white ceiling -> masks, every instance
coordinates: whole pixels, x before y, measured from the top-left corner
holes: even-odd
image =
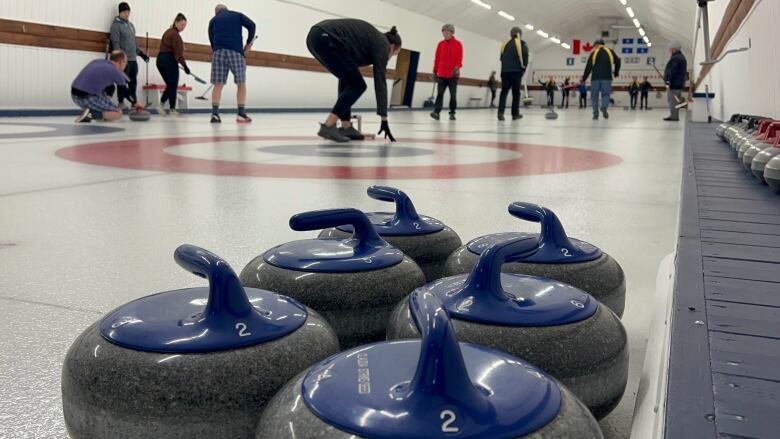
[[[487,10],[468,0],[381,0],[407,10],[431,17],[443,22],[449,22],[473,32],[501,41],[508,37],[508,29],[515,25],[523,26],[528,22],[565,41],[575,37],[586,37],[578,33],[591,30],[604,21],[626,25],[632,25],[623,5],[617,0],[482,0],[492,6],[492,10]],[[695,0],[628,0],[628,5],[632,7],[651,40],[656,39],[668,41],[679,40],[685,49],[691,47],[697,8]],[[533,52],[542,50],[553,43],[524,28],[524,35]],[[516,17],[514,23],[496,14],[500,9]]]

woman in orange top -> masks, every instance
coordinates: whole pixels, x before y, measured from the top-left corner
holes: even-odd
[[[176,110],[177,94],[177,90],[179,79],[179,73],[178,64],[181,64],[186,74],[190,74],[184,55],[184,45],[180,33],[187,27],[187,19],[183,14],[179,13],[176,17],[172,26],[164,33],[160,43],[159,51],[156,62],[156,65],[166,84],[166,88],[162,96],[160,103],[156,105],[159,115],[170,115],[177,116],[180,114]],[[168,101],[170,110],[166,113],[162,106]]]

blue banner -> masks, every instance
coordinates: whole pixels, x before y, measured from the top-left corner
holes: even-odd
[[[633,52],[633,48],[627,47],[623,47],[622,50],[622,54],[632,54]]]
[[[566,64],[567,66],[571,66],[575,65],[575,58],[571,57],[570,57],[566,59]]]
[[[638,48],[637,49],[637,54],[646,54],[649,52],[649,48],[645,47],[640,47]]]
[[[625,45],[630,45],[634,44],[634,39],[632,38],[623,38],[622,43]]]

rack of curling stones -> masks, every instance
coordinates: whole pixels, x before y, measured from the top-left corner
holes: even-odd
[[[624,272],[616,260],[592,244],[576,239],[568,237],[559,219],[550,209],[526,202],[515,202],[509,205],[508,210],[511,215],[524,220],[541,224],[541,233],[529,233],[511,232],[491,234],[474,239],[451,254],[445,265],[445,276],[468,274],[477,263],[482,252],[494,244],[520,238],[535,240],[539,242],[539,250],[529,254],[518,255],[509,258],[507,263],[503,265],[503,272],[547,277],[565,283],[583,290],[608,307],[620,317],[623,313],[625,304],[626,284]]]
[[[379,201],[395,203],[395,212],[370,212],[366,214],[376,231],[385,241],[398,248],[406,255],[417,263],[425,275],[427,283],[442,278],[444,271],[444,265],[448,256],[460,246],[462,242],[457,233],[438,219],[419,214],[409,196],[404,192],[396,188],[374,185],[367,189],[368,196]],[[319,237],[346,237],[351,235],[353,230],[348,224],[324,230],[320,233]]]
[[[394,306],[416,288],[425,284],[425,276],[416,263],[397,248],[384,241],[364,213],[356,209],[348,208],[306,212],[295,215],[289,221],[290,228],[297,231],[309,231],[349,225],[354,232],[344,237],[318,238],[295,241],[276,246],[251,261],[241,272],[240,278],[243,286],[274,291],[297,300],[322,314],[336,330],[342,349],[385,339],[387,321]]]
[[[586,405],[597,418],[605,417],[619,402],[626,388],[628,369],[628,346],[626,333],[618,317],[608,308],[580,289],[542,277],[501,273],[501,266],[512,257],[529,257],[542,249],[540,240],[521,237],[495,243],[481,254],[476,265],[468,275],[457,275],[428,284],[417,291],[435,295],[440,299],[451,318],[451,323],[459,340],[490,347],[528,361],[560,381]],[[388,340],[419,337],[420,330],[410,311],[410,298],[399,303],[388,325]]]
[[[290,439],[304,437],[343,439],[356,437],[383,438],[530,438],[575,437],[583,439],[603,438],[598,424],[586,407],[570,391],[544,372],[516,357],[487,347],[459,342],[446,307],[437,295],[419,288],[409,298],[411,315],[420,331],[421,339],[374,343],[349,350],[321,362],[290,381],[267,406],[259,422],[256,438]]]
[[[232,438],[253,437],[262,407],[287,381],[308,367],[339,351],[336,334],[323,318],[295,300],[267,291],[242,287],[233,269],[215,254],[191,245],[181,245],[174,253],[175,260],[184,269],[208,280],[208,288],[191,288],[159,293],[122,305],[86,329],[75,341],[66,355],[62,373],[62,400],[67,429],[72,438],[144,438],[153,437],[182,438],[195,437]]]

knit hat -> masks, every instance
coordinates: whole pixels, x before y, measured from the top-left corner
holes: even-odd
[[[455,28],[453,24],[446,23],[448,24],[444,24],[441,29],[443,33],[443,31],[449,31],[453,33],[455,33]]]
[[[118,9],[119,13],[121,13],[125,11],[130,11],[130,7],[128,3],[126,2],[121,2],[120,4],[119,2]]]
[[[673,41],[667,46],[671,49],[675,49],[679,51],[682,49],[682,46],[680,42],[676,41]]]

